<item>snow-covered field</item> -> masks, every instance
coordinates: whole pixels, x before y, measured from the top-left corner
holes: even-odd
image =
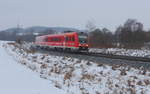
[[[0,94],[66,94],[63,91],[55,87],[49,83],[49,81],[42,79],[37,74],[33,72],[27,68],[17,63],[18,62],[14,60],[13,56],[8,55],[9,51],[8,53],[6,49],[1,45],[5,44],[5,42],[0,42]]]
[[[150,58],[150,50],[146,50],[142,49],[141,50],[135,49],[125,49],[121,48],[123,49],[119,48],[115,48],[101,49],[100,49],[93,48],[89,50],[90,52],[101,53],[108,54],[119,55],[128,56],[141,57],[145,57]]]
[[[46,83],[46,86],[43,88],[51,87],[52,85],[65,92],[65,94],[150,94],[150,71],[146,70],[130,68],[126,66],[116,65],[112,66],[106,65],[99,63],[99,64],[92,62],[81,60],[75,58],[65,57],[56,56],[45,54],[34,53],[33,51],[28,50],[20,49],[20,46],[15,44],[11,44],[1,43],[3,44],[3,48],[1,46],[1,49],[5,48],[5,52],[6,52],[13,57],[20,65],[15,64],[17,63],[15,62],[11,62],[12,66],[8,66],[10,67],[14,67],[13,66],[19,70],[25,69],[21,65],[23,65],[29,69],[30,69],[40,76],[42,78],[47,80],[47,83],[51,83],[48,87]],[[32,75],[28,78],[33,79],[34,79],[33,75]],[[29,82],[32,85],[29,87],[32,87],[33,81]],[[41,92],[40,94],[46,94]],[[8,57],[11,58],[10,56]],[[20,83],[22,82],[21,80]],[[54,93],[57,94],[59,93]]]

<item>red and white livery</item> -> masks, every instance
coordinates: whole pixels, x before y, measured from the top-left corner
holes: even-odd
[[[74,51],[72,50],[81,51],[88,51],[88,46],[89,48],[88,41],[88,35],[86,33],[80,32],[81,33],[75,32],[71,32],[71,33],[55,34],[49,35],[45,35],[36,37],[35,44],[37,47],[48,48],[53,48],[57,50],[63,50]]]

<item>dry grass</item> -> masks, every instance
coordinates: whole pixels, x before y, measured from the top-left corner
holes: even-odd
[[[144,81],[145,85],[150,85],[150,79],[145,79]]]
[[[92,65],[91,62],[88,61],[86,64],[86,65],[91,66]]]
[[[115,84],[115,87],[119,87],[119,85],[117,84]]]
[[[11,42],[6,44],[11,45],[15,47],[16,48],[17,48],[21,49],[21,45],[20,45],[16,43]]]
[[[100,92],[96,91],[95,94],[102,94]]]
[[[26,65],[27,62],[24,60],[20,61],[21,64]]]
[[[128,80],[127,81],[129,87],[134,87],[135,85],[134,86],[135,81],[133,80],[134,81]]]
[[[129,91],[130,89],[130,94],[136,94],[136,92],[135,88],[130,88]]]
[[[37,69],[36,66],[35,66],[31,64],[32,65],[28,65],[29,68],[33,71],[35,71]]]
[[[59,83],[55,81],[54,84],[55,82],[55,87],[61,89],[62,88],[60,84]]]
[[[125,69],[121,69],[123,70],[119,70],[121,71],[120,74],[120,75],[124,76],[122,75],[127,75],[126,70]]]
[[[97,63],[98,68],[99,67],[103,66],[103,64],[101,63]]]
[[[113,65],[112,68],[114,70],[116,70],[122,66],[123,65],[117,64],[119,65]]]
[[[15,43],[11,42],[6,44],[10,45],[14,45],[13,46],[17,44]]]
[[[147,71],[145,70],[141,70],[139,73],[139,74],[146,75]]]
[[[71,78],[72,76],[72,72],[67,72],[64,76],[64,80],[67,80]]]
[[[57,66],[56,68],[55,66],[54,71],[56,74],[60,74],[61,72],[61,71]]]
[[[131,78],[138,79],[138,77],[136,76],[128,76]]]
[[[42,69],[44,69],[48,68],[48,64],[43,64],[39,67]]]
[[[90,74],[83,74],[81,79],[94,80],[95,76],[94,76]]]
[[[54,72],[52,73],[60,74],[61,72],[60,68],[59,68],[55,66],[53,67],[52,68],[49,72]]]
[[[137,84],[138,85],[142,86],[143,84],[143,82],[142,81],[138,81]]]
[[[36,51],[32,49],[33,50],[29,49],[27,50],[26,48],[25,52],[28,54],[34,54]]]

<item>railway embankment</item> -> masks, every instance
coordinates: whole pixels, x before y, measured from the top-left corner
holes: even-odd
[[[90,57],[85,57],[82,55],[74,55],[76,54],[71,55],[70,53],[63,53],[50,51],[46,53],[42,52],[37,52],[29,50],[22,49],[20,46],[13,43],[8,43],[10,44],[4,44],[3,46],[8,53],[13,56],[16,61],[20,64],[25,66],[30,69],[36,73],[38,73],[41,78],[48,80],[56,87],[63,90],[68,94],[101,94],[99,93],[108,94],[138,94],[149,94],[150,92],[150,71],[145,69],[144,67],[137,68],[126,66],[123,64],[115,64],[114,61],[110,59],[106,58],[107,60],[106,61],[114,64],[110,64],[104,63],[104,58],[94,61],[97,58],[91,57],[91,62],[89,59]],[[119,60],[121,61],[119,62],[125,62],[123,61]]]

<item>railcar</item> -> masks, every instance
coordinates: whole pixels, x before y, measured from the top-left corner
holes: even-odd
[[[89,48],[88,41],[88,35],[86,33],[80,32],[81,33],[77,32],[71,32],[71,33],[55,34],[49,35],[37,36],[35,40],[35,44],[37,47],[48,48],[53,48],[57,50],[73,51],[88,51],[88,46]]]

